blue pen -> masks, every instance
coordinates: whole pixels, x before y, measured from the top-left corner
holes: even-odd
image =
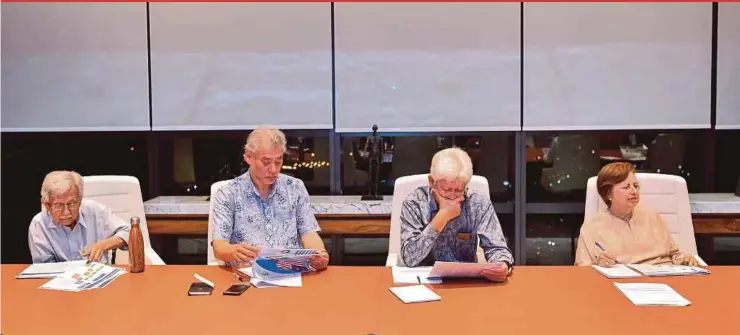
[[[606,253],[606,250],[597,242],[595,242],[595,244],[602,252]],[[614,259],[615,263],[620,263],[615,259]],[[612,257],[607,257],[610,258]]]

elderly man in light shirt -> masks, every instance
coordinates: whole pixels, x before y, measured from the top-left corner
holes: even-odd
[[[318,250],[320,254],[312,259],[312,266],[319,270],[326,269],[330,258],[319,235],[320,228],[310,206],[309,195],[301,180],[280,173],[286,148],[286,140],[284,135],[278,128],[260,127],[251,132],[246,142],[244,158],[250,167],[248,171],[224,185],[214,196],[214,207],[212,221],[213,248],[215,257],[231,265],[253,262],[261,248],[313,249]]]
[[[472,162],[468,154],[458,148],[449,148],[436,153],[432,160],[428,185],[420,187],[414,191],[404,200],[401,211],[401,259],[406,266],[432,265],[436,261],[459,262],[477,262],[477,255],[478,240],[484,252],[487,262],[497,264],[491,269],[482,271],[481,275],[491,281],[498,282],[503,281],[512,273],[513,255],[508,247],[492,203],[489,198],[466,187],[473,174]]]
[[[83,260],[111,263],[107,251],[118,248],[126,250],[130,228],[125,222],[111,213],[110,209],[92,200],[83,200],[84,188],[82,177],[78,173],[70,171],[55,171],[48,174],[44,179],[41,190],[42,211],[33,218],[29,227],[28,240],[33,263],[44,263]]]

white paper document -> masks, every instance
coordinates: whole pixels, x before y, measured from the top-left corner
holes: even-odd
[[[687,306],[691,304],[690,302],[679,294],[669,286],[665,284],[655,283],[613,283],[634,305],[641,306]]]
[[[86,260],[80,260],[78,261],[73,261],[53,263],[41,263],[33,264],[28,267],[15,278],[19,279],[49,278],[54,278],[71,269],[84,268],[87,262]]]
[[[237,270],[251,278],[250,283],[254,286],[258,288],[279,287],[302,287],[302,278],[301,273],[298,273],[289,275],[285,275],[278,277],[267,279],[258,278],[253,272],[253,268],[250,267],[246,268],[242,268]]]
[[[498,265],[490,263],[469,263],[447,262],[436,261],[429,274],[429,277],[438,278],[473,278],[482,277],[480,272],[485,269],[492,269],[497,267]]]
[[[637,271],[651,277],[672,276],[695,275],[704,275],[712,273],[709,270],[698,267],[679,265],[672,265],[670,264],[664,265],[634,264],[631,264],[630,267]]]
[[[428,266],[424,267],[400,267],[394,266],[392,268],[392,272],[394,284],[442,284],[442,279],[440,278],[429,277],[429,274],[432,269],[433,268]]]
[[[390,291],[405,303],[427,302],[432,301],[436,301],[441,300],[441,297],[427,287],[423,285],[413,285],[415,286],[395,287],[390,288]]]
[[[109,266],[101,263],[94,262],[85,265],[84,267],[79,267],[71,269],[44,284],[40,288],[44,289],[76,292],[98,288],[104,288],[115,279],[127,272],[123,269]]]
[[[633,270],[629,267],[623,264],[617,264],[613,266],[608,268],[596,265],[592,265],[592,268],[596,270],[606,277],[611,279],[618,278],[635,278],[643,275]]]

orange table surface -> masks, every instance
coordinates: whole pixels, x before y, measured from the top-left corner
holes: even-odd
[[[388,290],[393,284],[391,269],[384,267],[331,267],[321,273],[304,275],[302,288],[251,288],[241,296],[223,296],[222,292],[237,281],[229,269],[210,266],[149,266],[143,274],[124,274],[105,288],[79,292],[63,292],[38,289],[47,279],[14,279],[26,265],[1,265],[2,279],[0,329],[4,335],[25,334],[382,334],[709,334],[740,334],[740,267],[710,267],[712,275],[677,277],[610,280],[588,267],[547,267],[527,266],[517,267],[513,276],[505,284],[493,284],[478,280],[450,281],[440,285],[428,285],[443,298],[437,302],[404,304]],[[693,303],[687,307],[636,307],[612,285],[616,282],[660,282],[668,284]],[[189,297],[187,291],[195,272],[216,283],[213,295]]]

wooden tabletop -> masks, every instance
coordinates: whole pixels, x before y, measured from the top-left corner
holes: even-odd
[[[687,307],[638,307],[631,304],[612,284],[610,280],[587,267],[518,267],[507,283],[498,285],[480,281],[451,282],[429,286],[442,297],[442,301],[405,305],[387,290],[393,285],[390,267],[332,267],[321,273],[304,276],[303,288],[251,288],[241,296],[223,296],[221,292],[236,281],[229,269],[205,266],[149,266],[143,274],[125,274],[103,289],[74,293],[38,289],[46,280],[18,280],[13,278],[26,266],[22,265],[2,265],[1,330],[3,334],[259,334],[528,334],[686,334],[733,333],[738,331],[737,315],[740,310],[740,267],[709,267],[713,274],[704,276],[615,280],[619,282],[661,282],[669,284],[693,304]],[[195,272],[217,283],[213,296],[188,297],[187,291]]]

